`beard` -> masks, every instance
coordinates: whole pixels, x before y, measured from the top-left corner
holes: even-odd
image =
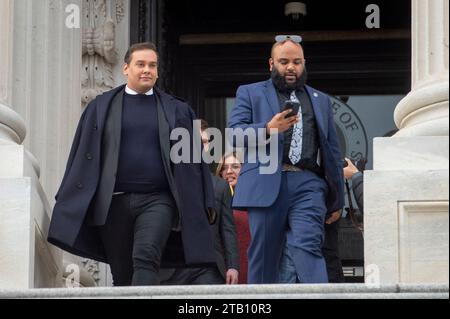
[[[307,71],[305,66],[303,70],[303,71],[299,77],[297,77],[296,81],[292,83],[287,83],[285,77],[279,73],[279,72],[275,66],[274,66],[271,73],[271,78],[276,88],[280,91],[290,91],[299,89],[303,88],[306,83],[307,79]]]

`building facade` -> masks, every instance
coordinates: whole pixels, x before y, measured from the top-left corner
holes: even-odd
[[[131,42],[154,41],[160,50],[160,87],[188,100],[198,115],[223,131],[238,85],[266,79],[268,54],[275,34],[302,34],[304,41],[310,85],[335,96],[335,118],[344,154],[354,160],[368,159],[365,183],[364,242],[343,219],[341,239],[343,259],[352,270],[365,266],[366,283],[448,282],[448,109],[448,0],[376,1],[376,6],[365,1],[325,5],[320,1],[302,1],[306,9],[296,12],[299,3],[276,1],[263,5],[255,1],[212,4],[205,1],[137,0],[0,0],[0,180],[0,288],[17,288],[73,286],[108,286],[112,283],[106,265],[69,255],[48,244],[45,240],[56,192],[63,174],[74,131],[83,107],[97,95],[125,82],[121,72],[123,56]],[[400,131],[392,138],[382,138],[387,132],[397,127]]]

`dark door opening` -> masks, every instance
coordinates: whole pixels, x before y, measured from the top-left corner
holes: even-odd
[[[307,15],[297,20],[285,15],[284,6],[288,1],[247,1],[229,0],[225,2],[176,0],[138,0],[131,3],[131,42],[154,41],[160,50],[160,79],[158,85],[170,92],[188,101],[198,116],[223,131],[226,126],[227,116],[237,89],[239,85],[265,80],[269,78],[268,59],[275,34],[299,34],[303,36],[308,75],[308,84],[343,101],[342,105],[336,107],[335,118],[345,155],[353,159],[362,156],[370,159],[367,168],[371,168],[372,137],[381,136],[395,127],[392,117],[395,105],[410,90],[411,76],[411,0],[390,1],[386,0],[377,1],[380,11],[380,29],[367,29],[365,22],[368,15],[366,8],[369,3],[365,1],[354,1],[336,2],[303,0],[307,7]],[[363,238],[352,226],[347,218],[341,219],[340,253],[346,268],[347,281],[363,281]],[[361,129],[357,132],[346,132],[349,121],[354,121]]]

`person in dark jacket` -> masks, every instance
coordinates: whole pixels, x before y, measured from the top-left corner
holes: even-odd
[[[126,54],[123,72],[127,79],[127,83],[99,96],[90,103],[81,116],[70,153],[65,173],[57,195],[48,235],[49,242],[71,253],[110,264],[114,285],[154,285],[159,283],[158,274],[162,256],[172,232],[178,232],[182,254],[176,258],[181,264],[203,264],[216,263],[210,224],[214,220],[214,197],[210,174],[206,164],[189,161],[174,162],[170,157],[170,148],[181,141],[169,138],[174,129],[188,130],[191,145],[194,141],[193,122],[195,115],[186,103],[156,88],[155,84],[158,78],[158,53],[153,43],[140,43],[132,46]]]
[[[231,208],[231,192],[226,182],[213,175],[212,179],[215,196],[217,212],[217,222],[211,225],[214,235],[214,244],[216,255],[216,264],[207,266],[162,268],[160,274],[161,285],[195,285],[218,284],[237,284],[239,276],[239,255],[236,231]]]
[[[216,264],[209,267],[194,267],[172,268],[165,268],[160,271],[161,284],[168,285],[185,285],[208,284],[237,284],[239,275],[239,256],[236,232],[236,227],[233,218],[231,206],[232,198],[231,191],[227,183],[220,178],[212,175],[212,179],[215,198],[217,217],[217,221],[212,227],[214,233],[215,239],[214,243],[216,255]],[[202,118],[200,127],[202,144],[203,144],[205,152],[209,152],[209,140],[207,131],[209,124]]]

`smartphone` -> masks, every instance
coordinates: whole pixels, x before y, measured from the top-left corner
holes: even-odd
[[[299,110],[300,104],[300,103],[295,101],[287,100],[284,105],[283,111],[285,111],[289,109],[293,110],[284,117],[287,118],[297,115]]]

